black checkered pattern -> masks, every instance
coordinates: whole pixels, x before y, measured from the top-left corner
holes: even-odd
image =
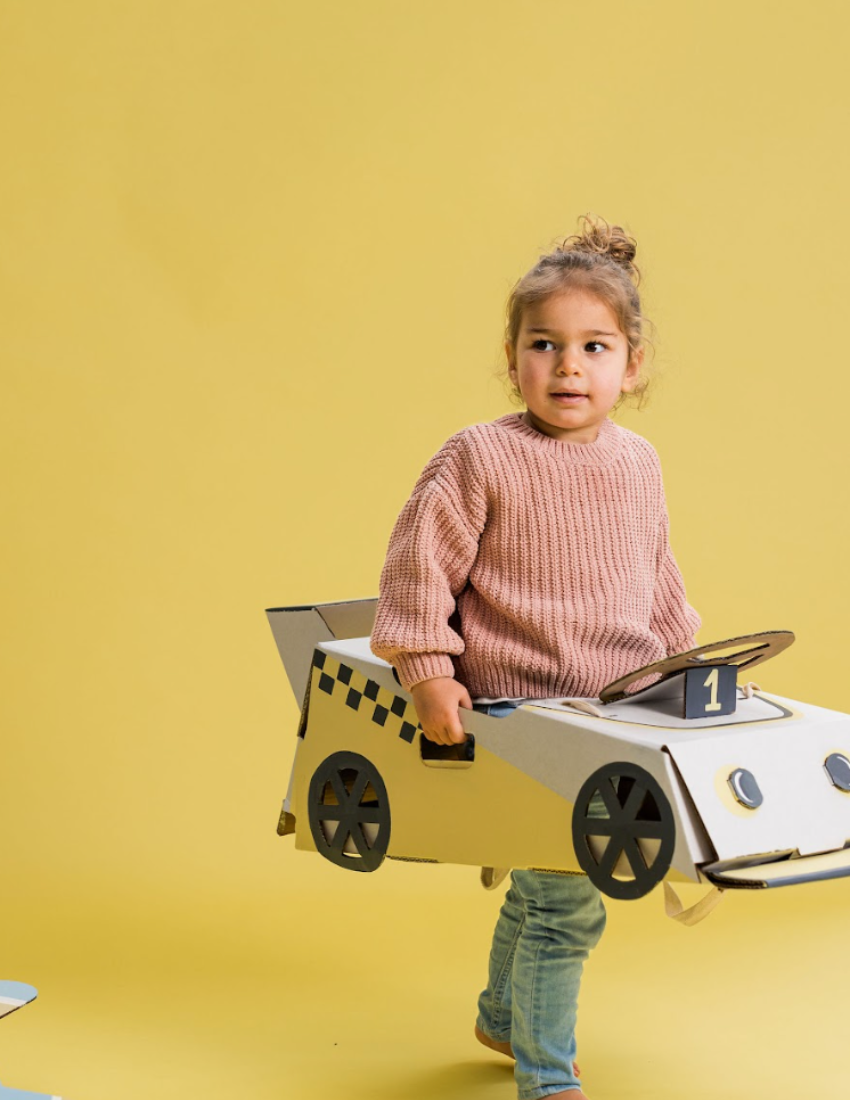
[[[371,720],[381,727],[395,731],[402,740],[412,744],[417,732],[422,731],[413,706],[406,700],[382,688],[374,681],[366,678],[356,670],[317,649],[314,653],[313,666],[321,671],[318,682],[318,689],[332,696],[337,691],[343,692],[345,705],[356,711],[364,707],[370,711]]]

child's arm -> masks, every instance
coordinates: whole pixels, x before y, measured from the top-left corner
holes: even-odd
[[[371,640],[372,651],[395,666],[401,685],[411,691],[423,681],[432,685],[413,697],[423,728],[432,738],[449,744],[460,728],[457,705],[472,706],[465,688],[454,680],[453,656],[464,652],[463,636],[449,624],[458,596],[466,584],[478,552],[478,543],[487,519],[487,501],[481,473],[482,462],[464,431],[451,438],[426,466],[394,526],[381,576],[379,598]]]
[[[687,601],[684,582],[669,542],[669,519],[665,506],[659,526],[658,539],[657,571],[654,592],[654,600],[650,628],[662,640],[668,655],[685,651],[697,645],[694,635],[701,625],[701,617]]]

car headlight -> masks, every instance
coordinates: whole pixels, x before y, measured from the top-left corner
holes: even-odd
[[[831,753],[824,762],[824,767],[833,785],[842,791],[850,792],[850,760],[846,755],[839,753]]]
[[[756,809],[763,803],[763,795],[753,774],[746,769],[738,768],[729,775],[728,782],[734,796],[739,803],[749,809]]]

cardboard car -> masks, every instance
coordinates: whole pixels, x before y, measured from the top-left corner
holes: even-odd
[[[660,882],[706,882],[723,889],[766,888],[850,875],[850,715],[766,693],[738,678],[794,642],[790,631],[771,631],[703,646],[638,670],[606,687],[597,699],[554,699],[522,704],[504,718],[462,709],[467,741],[459,746],[438,746],[423,736],[410,694],[402,689],[391,666],[370,652],[376,599],[269,609],[267,615],[296,698],[302,703],[295,758],[277,832],[294,836],[296,849],[315,851],[342,869],[372,873],[387,859],[587,874],[606,896],[625,899],[640,898]]]

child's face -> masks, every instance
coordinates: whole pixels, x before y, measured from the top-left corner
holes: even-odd
[[[628,340],[620,330],[613,312],[601,299],[583,290],[568,290],[528,306],[524,312],[515,348],[506,346],[510,378],[519,390],[527,407],[526,418],[531,425],[546,435],[569,442],[588,443],[596,439],[600,425],[613,408],[622,393],[630,392],[637,382],[643,353],[641,348],[630,360]]]

